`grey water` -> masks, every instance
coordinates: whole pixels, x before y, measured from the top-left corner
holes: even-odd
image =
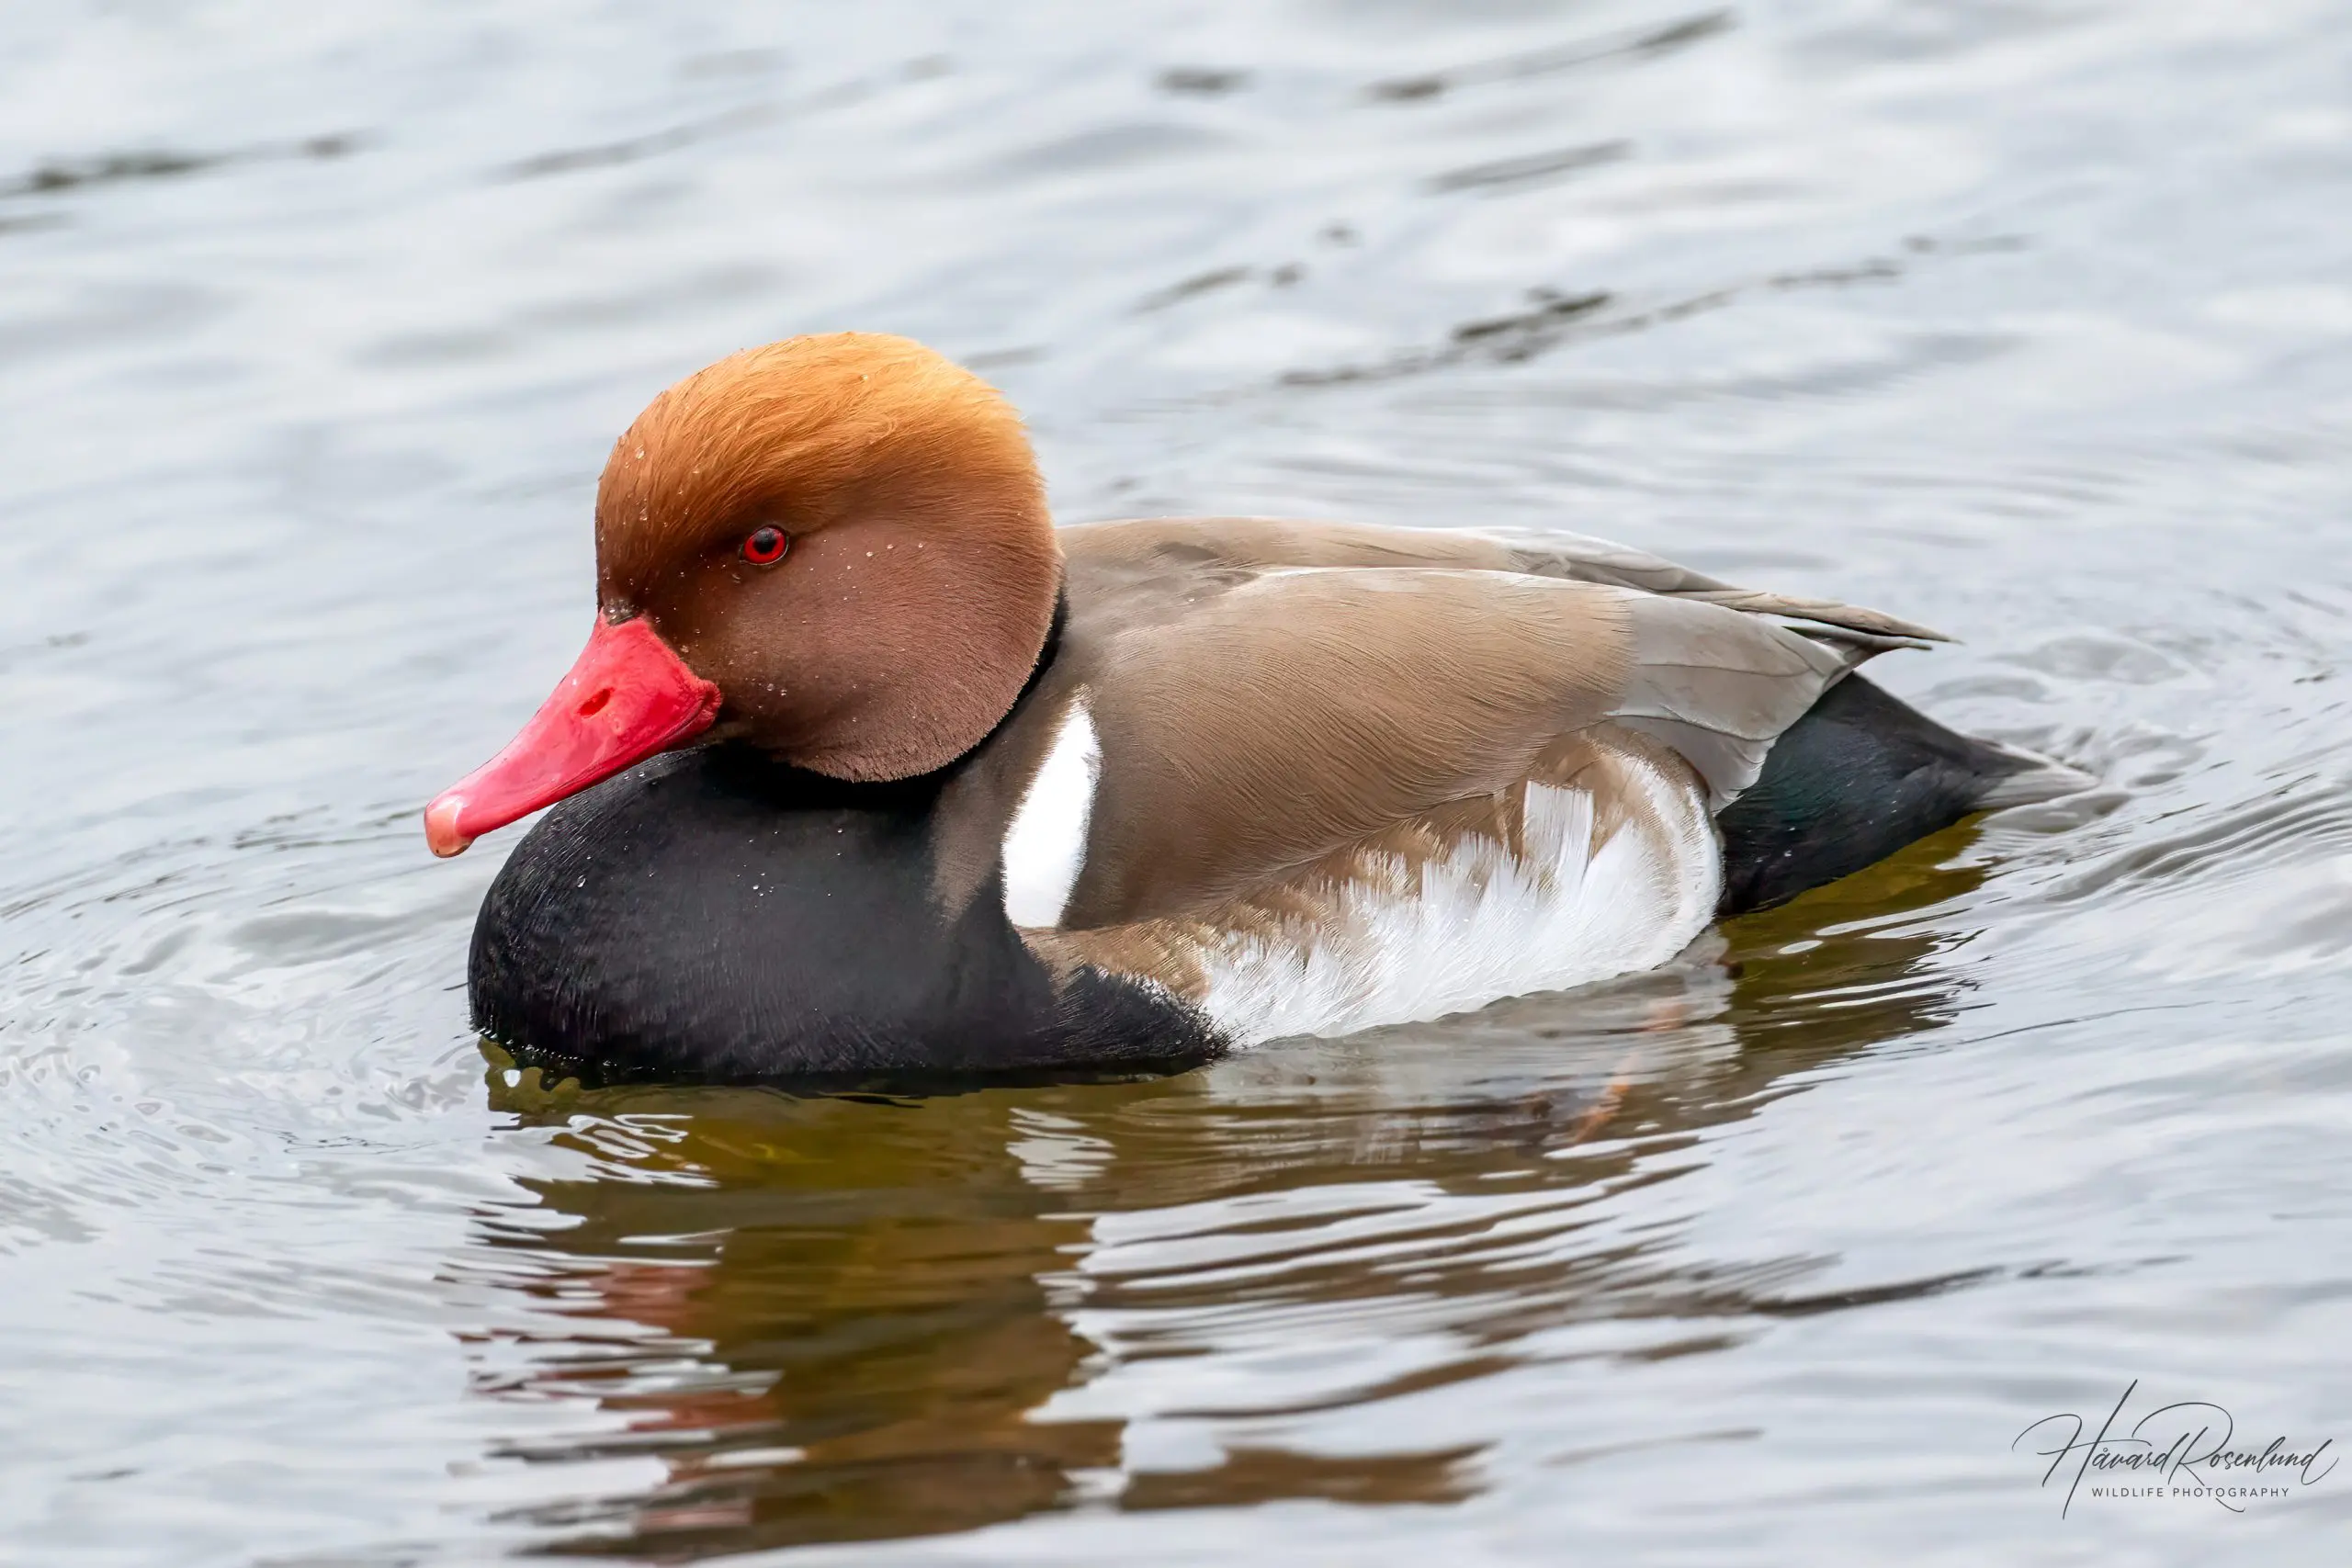
[[[2126,1498],[2041,1456],[2064,1423],[2201,1401],[2252,1448],[2352,1443],[2352,28],[2328,0],[1174,0],[642,6],[59,0],[0,11],[0,1561],[45,1568],[758,1559],[831,1563],[2332,1563],[2352,1547],[2352,1468],[2196,1472]],[[589,622],[592,487],[611,439],[662,384],[741,345],[850,326],[919,335],[992,378],[1028,412],[1061,517],[1239,511],[1600,533],[1753,584],[1883,606],[1962,639],[1881,660],[1877,678],[1950,723],[2049,750],[2099,776],[2090,795],[1971,823],[1625,982],[1353,1040],[1287,1043],[1168,1080],[899,1100],[553,1085],[508,1074],[468,1033],[462,984],[469,922],[513,832],[447,864],[425,854],[419,807],[504,740],[567,664]]]

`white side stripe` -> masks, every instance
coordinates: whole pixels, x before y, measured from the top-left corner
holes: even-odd
[[[1015,926],[1049,927],[1058,925],[1083,865],[1088,830],[1101,761],[1100,746],[1084,692],[1080,692],[1066,715],[1046,758],[1033,780],[1008,829],[1001,855],[1006,914]]]
[[[1625,776],[1641,793],[1655,831],[1626,825],[1596,844],[1593,797],[1583,789],[1529,784],[1525,798],[1523,854],[1514,855],[1492,839],[1471,837],[1417,869],[1386,853],[1363,854],[1329,918],[1316,929],[1274,935],[1230,933],[1205,947],[1205,1011],[1237,1046],[1296,1034],[1333,1035],[1473,1010],[1503,997],[1565,988],[1666,963],[1707,927],[1720,889],[1720,856],[1700,788],[1644,761],[1630,759]]]

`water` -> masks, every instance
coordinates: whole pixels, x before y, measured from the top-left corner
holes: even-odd
[[[519,1552],[668,1562],[805,1546],[816,1562],[2339,1562],[2352,1533],[2352,1468],[2233,1514],[2209,1499],[2074,1500],[2014,1438],[2042,1416],[2211,1400],[2249,1437],[2352,1445],[2352,34],[2321,0],[1819,0],[1774,4],[1290,4],[325,6],[119,0],[0,15],[0,1558],[29,1564],[464,1564]],[[464,1031],[463,941],[508,834],[447,865],[424,854],[418,807],[504,739],[567,663],[589,619],[591,490],[608,442],[656,388],[741,344],[845,325],[913,333],[989,372],[1028,410],[1063,516],[1227,509],[1597,531],[1766,585],[1885,606],[1967,640],[1882,661],[1880,678],[1945,718],[2095,769],[2094,795],[1963,829],[1709,943],[1664,974],[1371,1038],[1282,1045],[1174,1080],[895,1103],[507,1083]]]

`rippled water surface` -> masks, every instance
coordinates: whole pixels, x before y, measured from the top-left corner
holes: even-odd
[[[2352,1441],[2352,34],[2336,0],[1695,0],[820,6],[59,4],[0,11],[0,1559],[29,1564],[445,1564],[526,1553],[664,1562],[804,1547],[819,1562],[1460,1563],[2341,1562],[2352,1542],[2352,1468],[2233,1513],[2211,1500],[2066,1498],[2017,1436],[2042,1416],[2210,1400],[2248,1438]],[[2101,776],[2092,795],[1963,827],[1626,983],[1373,1037],[1279,1045],[1169,1081],[893,1100],[510,1084],[468,1037],[461,987],[468,924],[511,833],[449,864],[424,854],[417,808],[503,739],[570,660],[590,613],[588,503],[606,445],[652,390],[715,355],[791,332],[854,326],[917,333],[992,376],[1029,412],[1062,516],[1224,509],[1601,532],[1757,583],[1885,606],[1966,640],[1882,661],[1881,679],[1951,722],[2052,750]]]

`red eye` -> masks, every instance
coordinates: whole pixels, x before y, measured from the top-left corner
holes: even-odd
[[[790,546],[790,536],[775,526],[762,526],[748,536],[741,546],[741,556],[748,562],[757,565],[772,564],[785,557]]]

